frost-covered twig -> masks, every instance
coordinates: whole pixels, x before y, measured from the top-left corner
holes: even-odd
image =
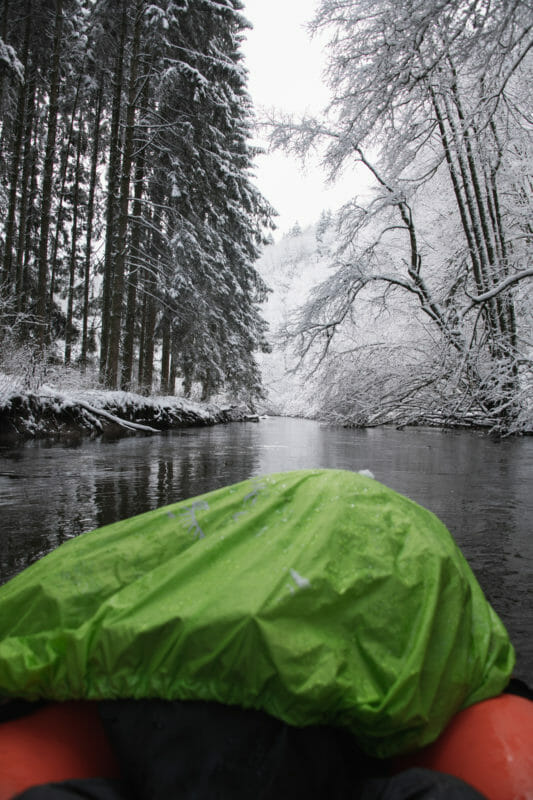
[[[467,292],[466,293],[472,302],[462,313],[463,317],[477,305],[484,303],[493,298],[509,287],[527,278],[533,277],[533,269],[528,269],[519,272],[506,278],[490,290],[478,296],[473,296]]]

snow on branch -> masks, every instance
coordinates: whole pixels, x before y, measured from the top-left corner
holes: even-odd
[[[24,82],[24,67],[18,58],[15,49],[4,42],[4,41],[0,36],[0,66],[7,68],[10,72],[14,73],[20,82]]]
[[[463,317],[471,310],[478,305],[486,302],[492,299],[498,295],[503,291],[516,283],[520,282],[525,279],[533,277],[533,269],[528,269],[507,277],[499,284],[483,294],[477,296],[473,296],[466,292],[472,303],[464,310],[462,315]]]

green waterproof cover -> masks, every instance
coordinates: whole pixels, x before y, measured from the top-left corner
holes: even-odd
[[[514,652],[505,630],[445,527],[433,514],[372,479],[350,471],[306,470],[258,477],[107,526],[67,542],[0,588],[0,695],[30,699],[127,698],[201,699],[261,709],[293,725],[330,724],[349,729],[369,753],[385,757],[425,745],[436,738],[456,710],[501,692],[514,666]]]

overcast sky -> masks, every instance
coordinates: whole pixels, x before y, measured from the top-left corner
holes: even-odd
[[[286,112],[301,113],[308,111],[317,113],[327,104],[328,92],[321,79],[324,60],[322,49],[317,41],[311,39],[304,26],[313,16],[319,0],[244,0],[244,14],[255,28],[248,33],[244,48],[249,75],[249,91],[257,110],[275,108]],[[277,220],[278,229],[273,236],[277,239],[298,221],[302,227],[317,221],[322,210],[338,208],[355,191],[348,176],[337,186],[325,185],[325,175],[316,164],[304,168],[296,161],[278,152],[257,158],[256,181],[261,191],[279,213]]]

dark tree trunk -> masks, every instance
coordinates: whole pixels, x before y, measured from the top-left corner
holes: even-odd
[[[26,79],[19,87],[14,128],[14,139],[11,154],[11,166],[9,184],[9,194],[8,211],[5,232],[4,259],[2,282],[5,282],[6,287],[12,288],[14,283],[13,268],[13,252],[15,237],[16,212],[19,190],[20,165],[25,129],[25,111],[27,107],[27,97],[29,89],[29,83]],[[26,2],[26,17],[23,50],[22,61],[26,76],[28,71],[29,57],[29,46],[31,30],[31,2]]]
[[[107,199],[104,265],[102,295],[100,370],[100,378],[104,385],[109,386],[107,367],[109,344],[109,325],[113,284],[113,275],[115,252],[117,246],[116,233],[117,199],[117,191],[119,180],[120,154],[121,149],[120,132],[120,122],[122,110],[122,98],[123,86],[125,45],[128,21],[126,0],[122,0],[121,7],[121,16],[120,39],[115,63],[114,80],[114,88],[109,143],[109,161],[107,181]]]
[[[171,330],[170,317],[168,309],[165,309],[161,325],[162,341],[161,369],[160,384],[160,388],[161,394],[165,395],[169,393],[170,362],[171,342]]]
[[[118,242],[113,272],[113,284],[107,365],[107,385],[113,388],[118,388],[120,346],[123,309],[124,279],[127,248],[126,244],[129,216],[129,196],[135,134],[135,119],[138,96],[138,82],[139,52],[144,0],[137,0],[135,11],[135,19],[130,67],[128,98],[126,117],[120,189],[119,214],[117,234]]]
[[[142,331],[139,354],[139,384],[143,393],[148,395],[152,392],[153,376],[153,365],[155,345],[155,332],[157,313],[157,303],[156,299],[158,266],[160,245],[158,229],[160,224],[158,214],[153,212],[149,215],[150,235],[147,251],[149,265],[143,268],[143,308]]]
[[[80,95],[81,74],[78,79],[73,105],[70,114],[70,122],[67,137],[63,148],[59,173],[59,179],[60,187],[58,191],[59,201],[56,216],[55,234],[53,238],[53,242],[52,255],[50,259],[51,265],[50,285],[49,294],[49,307],[53,307],[57,273],[61,226],[63,222],[63,209],[65,198],[67,177],[71,150],[73,143],[74,125],[76,117]]]
[[[9,4],[8,0],[3,0],[2,9],[2,13],[0,17],[0,35],[5,43],[7,42],[7,38],[9,14]],[[6,78],[5,72],[0,79],[0,114],[4,114],[4,97]],[[3,141],[0,139],[0,156],[3,148]]]
[[[142,260],[141,244],[143,235],[142,206],[142,199],[144,188],[145,164],[145,143],[138,139],[137,144],[139,149],[136,162],[135,177],[134,199],[132,209],[132,226],[130,246],[127,299],[122,361],[121,388],[126,391],[131,388],[136,321],[137,299],[137,289],[140,264]],[[144,101],[146,100],[147,87],[143,92]],[[145,108],[145,102],[141,105]]]
[[[177,373],[177,369],[173,349],[173,341],[171,344],[171,358],[169,379],[168,394],[173,396],[175,392],[175,386]]]
[[[16,307],[18,312],[26,311],[27,291],[27,282],[25,274],[25,255],[27,230],[27,223],[31,193],[31,187],[32,169],[35,165],[32,155],[32,143],[35,109],[35,99],[36,87],[34,70],[28,78],[27,105],[25,111],[25,124],[23,160],[20,194],[20,204],[16,259]]]
[[[80,161],[81,157],[82,135],[81,127],[82,121],[80,117],[79,123],[80,127],[78,133],[76,163],[74,178],[73,212],[71,242],[71,249],[69,263],[69,277],[65,339],[65,346],[64,361],[66,365],[70,365],[72,353],[72,341],[74,298],[76,274],[78,235],[79,197],[79,189],[81,181],[81,165]]]
[[[95,205],[95,195],[98,176],[97,170],[100,146],[100,133],[104,82],[101,74],[99,83],[93,129],[88,201],[87,206],[87,223],[84,266],[83,285],[82,339],[81,345],[80,362],[83,370],[85,370],[88,356],[88,327],[92,248]]]
[[[155,293],[156,287],[154,277],[150,270],[145,269],[144,292],[144,309],[142,349],[142,373],[140,379],[141,391],[148,396],[152,392],[153,376],[153,364],[155,344],[156,304]]]
[[[43,349],[47,335],[47,300],[48,266],[48,241],[51,217],[54,163],[57,126],[60,79],[60,63],[61,41],[63,25],[63,0],[57,0],[56,5],[52,66],[50,75],[49,108],[47,124],[47,136],[43,172],[40,237],[39,243],[37,296],[36,311],[39,327],[38,343]]]
[[[24,231],[20,230],[20,235],[23,239],[19,256],[22,261],[21,265],[22,281],[22,295],[20,301],[20,307],[25,310],[34,306],[34,294],[35,276],[32,272],[32,267],[37,257],[38,249],[39,216],[38,199],[39,190],[38,181],[39,162],[37,140],[37,130],[33,134],[33,140],[30,145],[29,191],[26,206],[26,221]],[[34,329],[33,323],[28,322],[23,329],[26,336]]]
[[[140,321],[139,344],[139,353],[137,371],[137,384],[142,389],[142,381],[144,370],[144,356],[145,334],[147,310],[147,300],[146,293],[143,292],[140,312],[141,314]],[[142,283],[144,289],[144,274],[143,272]]]

